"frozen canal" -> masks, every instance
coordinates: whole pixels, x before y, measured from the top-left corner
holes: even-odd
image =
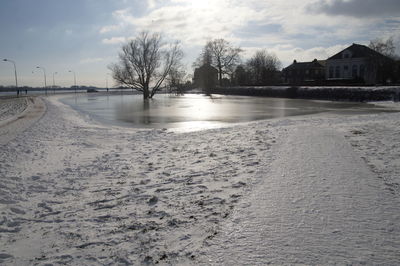
[[[312,114],[327,112],[338,112],[355,113],[376,112],[380,110],[372,105],[357,103],[349,103],[292,99],[257,97],[235,96],[226,96],[218,95],[208,96],[197,94],[188,94],[184,96],[173,96],[165,94],[156,95],[154,99],[144,103],[142,95],[104,95],[88,94],[84,95],[73,96],[63,100],[63,102],[82,112],[86,113],[103,123],[130,127],[171,128],[196,128],[200,129],[220,126],[229,123],[247,122],[251,121],[292,116]]]

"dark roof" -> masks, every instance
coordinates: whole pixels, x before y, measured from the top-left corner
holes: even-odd
[[[352,58],[357,58],[374,57],[378,56],[379,57],[386,57],[378,52],[364,45],[357,44],[353,43],[352,45],[338,53],[329,58],[328,59],[328,60],[335,59],[341,59],[343,58],[342,54],[343,52],[348,50],[349,51],[352,53]]]
[[[297,62],[295,59],[294,62],[292,64],[285,68],[286,69],[308,69],[318,67],[323,67],[325,66],[321,62],[316,59],[312,60],[314,61],[308,62]]]

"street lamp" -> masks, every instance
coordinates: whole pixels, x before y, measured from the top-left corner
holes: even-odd
[[[17,93],[18,96],[19,94],[18,83],[17,78],[16,63],[13,61],[9,59],[3,59],[4,62],[9,62],[13,64],[14,66],[15,81]]]
[[[67,71],[73,73],[74,77],[74,82],[75,94],[76,92],[76,75],[74,71],[71,70]]]
[[[37,67],[35,68],[40,69],[43,71],[44,77],[45,92],[46,96],[47,94],[47,83],[46,72],[44,67],[37,66]]]
[[[59,73],[57,72],[53,72],[53,89],[55,94],[55,80],[54,75]]]

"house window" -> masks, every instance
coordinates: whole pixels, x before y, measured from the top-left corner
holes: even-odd
[[[335,71],[335,78],[340,78],[340,66],[336,66]]]
[[[359,76],[362,78],[364,78],[365,74],[365,65],[360,65],[360,71]]]
[[[348,71],[348,66],[346,64],[344,67],[344,71]]]
[[[352,68],[352,78],[356,78],[357,77],[358,67],[357,65],[353,65]]]
[[[309,75],[309,70],[305,70],[305,74],[308,75]]]
[[[334,76],[334,68],[335,67],[331,66],[329,68],[329,78],[333,78]]]

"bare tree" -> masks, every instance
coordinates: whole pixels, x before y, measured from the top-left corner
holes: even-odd
[[[162,36],[157,33],[142,32],[133,40],[122,47],[122,51],[119,55],[119,62],[110,66],[114,80],[120,85],[124,85],[143,93],[144,99],[152,98],[157,92],[161,90],[161,86],[173,68],[174,70],[180,65],[180,61],[183,57],[183,53],[178,42],[167,45],[162,41]]]
[[[381,84],[385,84],[388,82],[396,82],[398,79],[398,74],[399,68],[396,62],[399,58],[395,53],[396,48],[394,44],[393,37],[390,37],[385,40],[381,38],[379,38],[370,41],[369,47],[374,50],[386,56],[386,57],[374,55],[369,58],[370,63],[368,68],[368,72],[376,76],[376,80]]]
[[[218,70],[218,76],[219,84],[222,85],[222,81],[223,75],[227,75],[232,76],[236,66],[240,61],[240,54],[243,50],[240,48],[231,46],[229,42],[223,39],[216,39],[210,41],[206,44],[200,57],[201,58],[196,61],[200,61],[202,65],[209,63]]]
[[[194,68],[198,68],[201,67],[205,65],[212,65],[212,58],[211,53],[209,49],[207,49],[207,46],[205,46],[202,51],[200,55],[195,59],[197,60],[193,63],[192,67]]]
[[[247,68],[250,73],[253,80],[253,84],[258,85],[266,85],[274,82],[274,78],[275,74],[281,67],[281,63],[277,56],[273,53],[269,53],[264,49],[256,52],[247,62]]]
[[[382,54],[391,58],[394,58],[395,56],[395,48],[393,40],[393,37],[387,38],[389,39],[384,40],[380,38],[375,39],[370,41],[369,45],[369,49],[370,48]]]
[[[182,94],[184,93],[183,89],[184,85],[184,81],[186,76],[186,72],[181,68],[174,68],[176,67],[172,68],[167,78],[168,84],[170,91],[170,92],[174,92],[177,94]]]

